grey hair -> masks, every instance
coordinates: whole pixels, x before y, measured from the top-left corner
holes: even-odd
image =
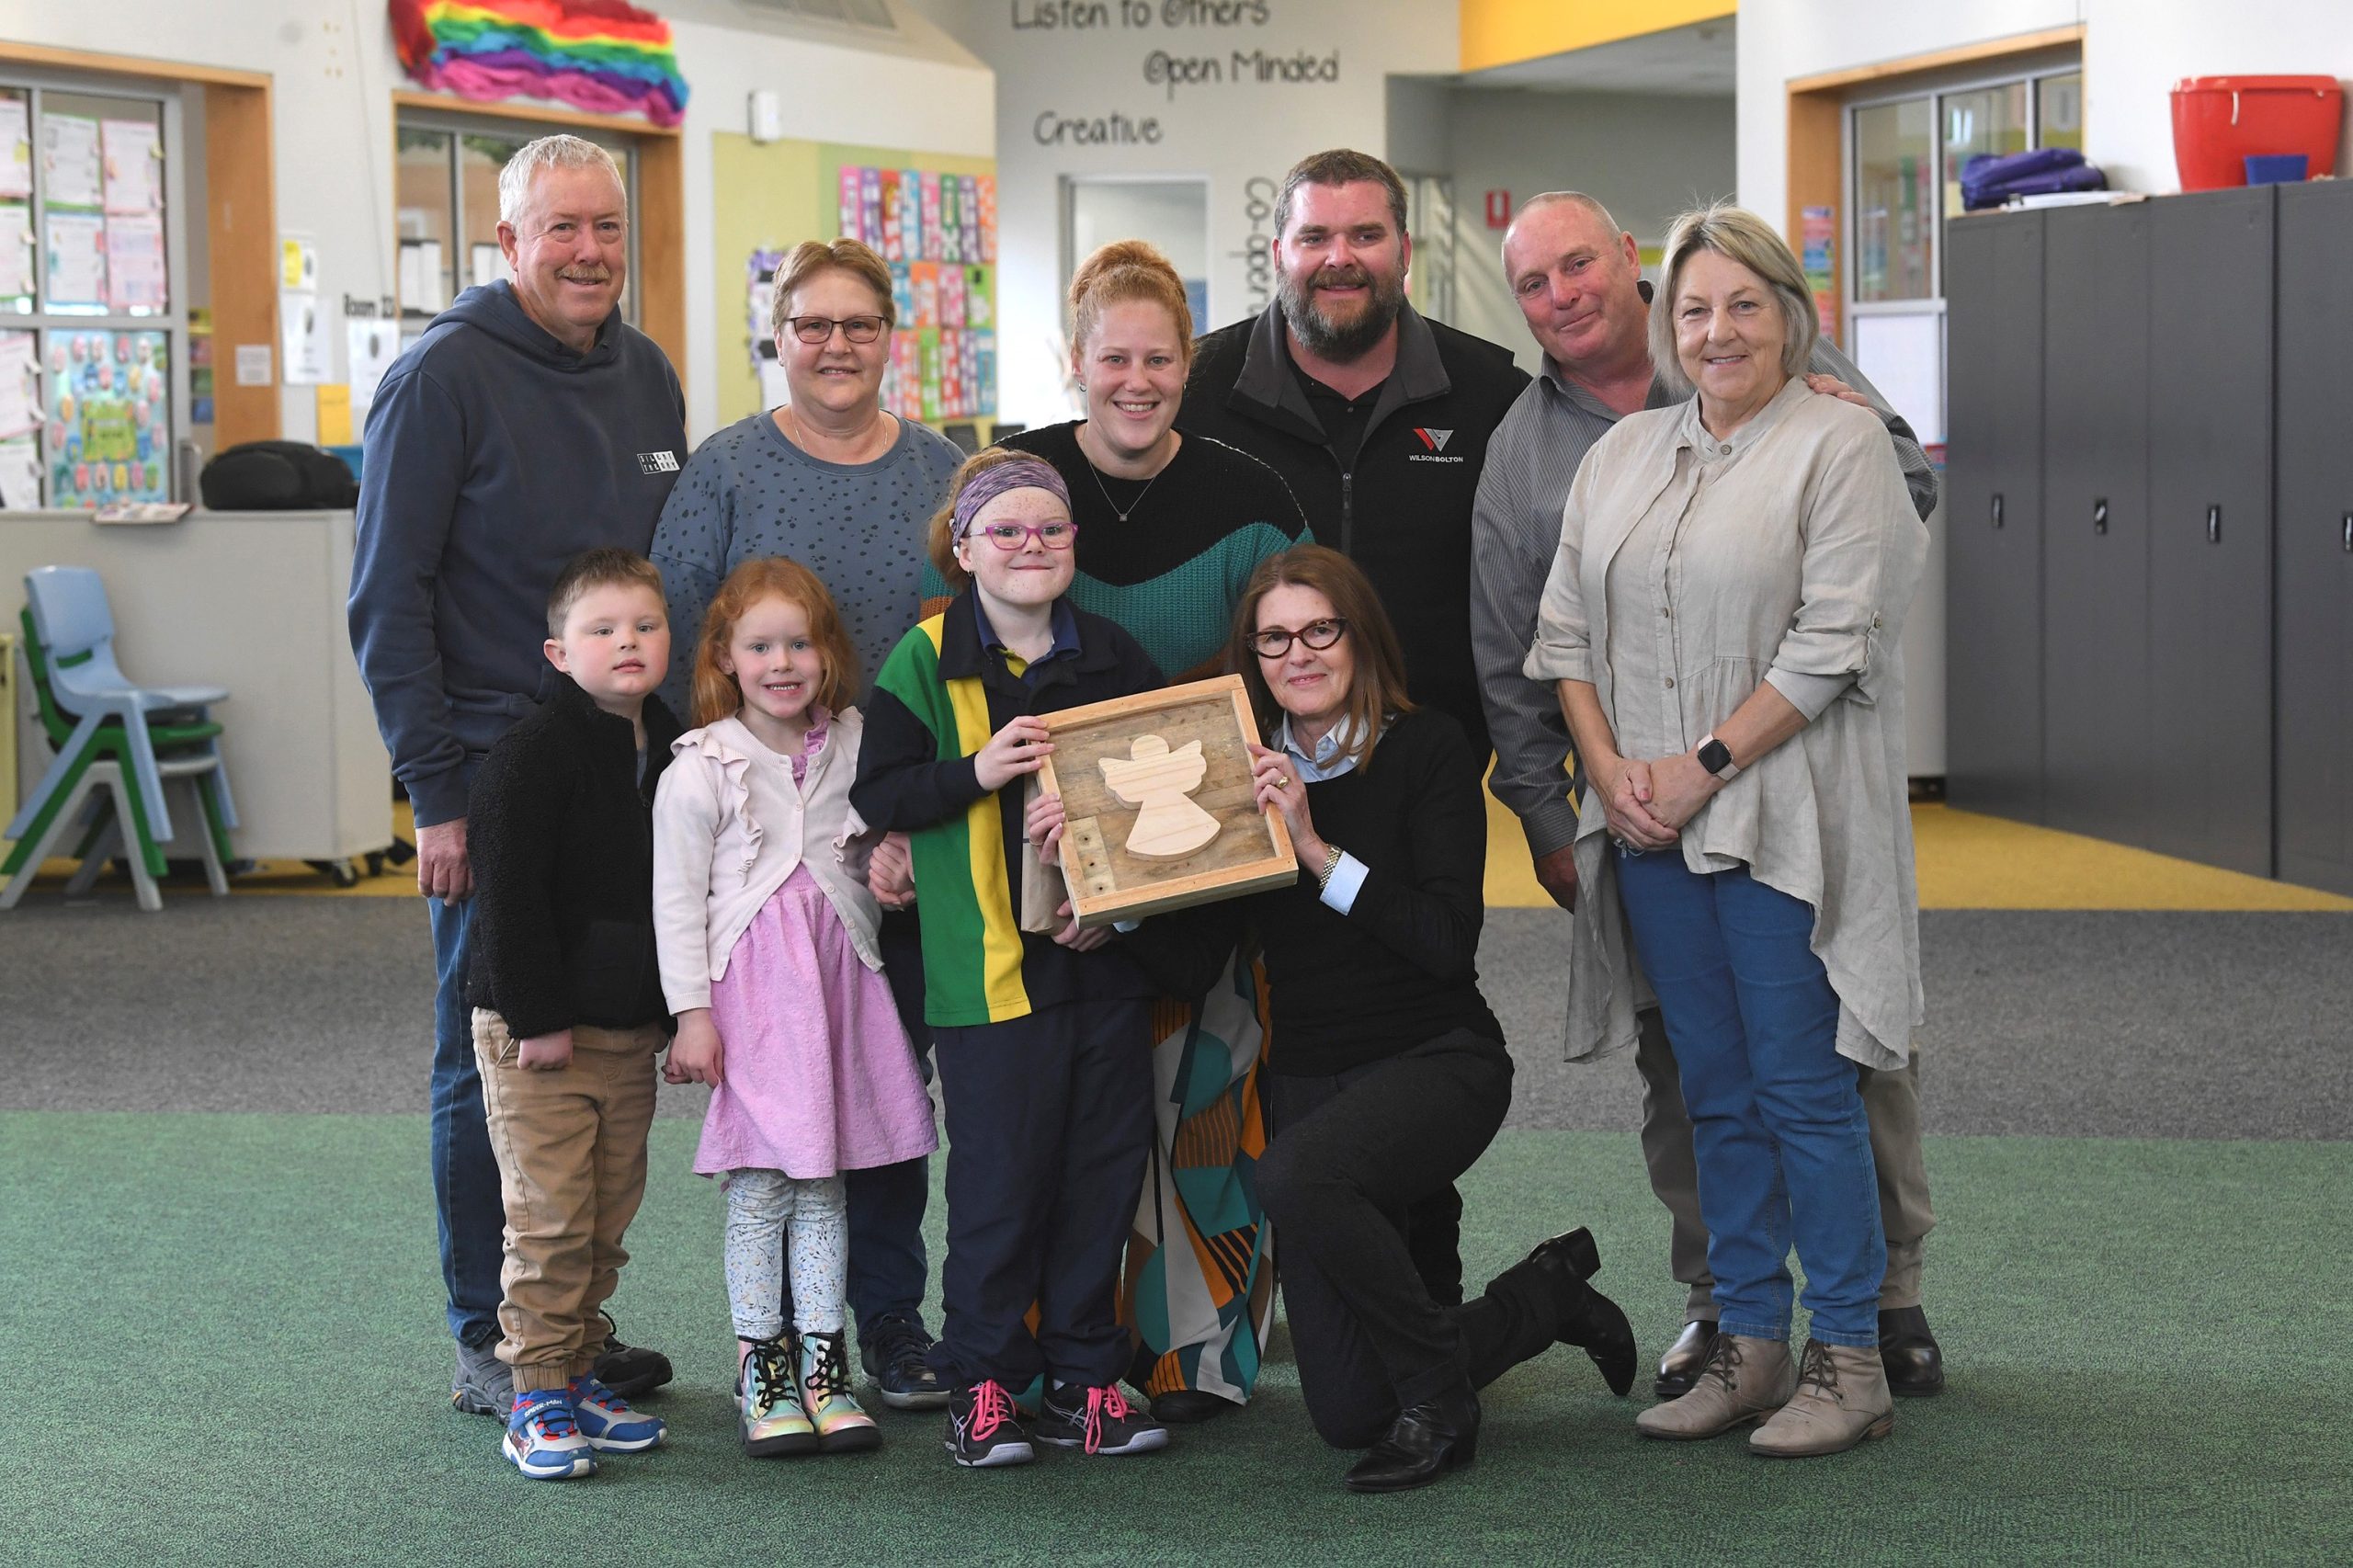
[[[1503,255],[1511,234],[1529,215],[1540,209],[1559,205],[1570,205],[1581,209],[1596,219],[1609,233],[1613,239],[1625,233],[1599,199],[1581,192],[1563,190],[1542,192],[1527,199],[1517,210],[1499,244],[1499,258]]]
[[[608,150],[591,141],[569,134],[558,133],[536,139],[517,150],[502,169],[498,177],[499,222],[515,223],[528,202],[534,179],[541,171],[557,168],[601,168],[611,175],[616,184],[626,192],[626,184],[619,163]]]
[[[1665,244],[1658,286],[1649,319],[1650,347],[1656,372],[1685,393],[1692,389],[1680,369],[1674,320],[1680,270],[1692,256],[1703,251],[1718,254],[1755,273],[1766,285],[1783,314],[1786,331],[1780,367],[1791,378],[1804,372],[1819,335],[1818,316],[1800,262],[1778,231],[1756,213],[1723,201],[1681,214],[1672,223]]]

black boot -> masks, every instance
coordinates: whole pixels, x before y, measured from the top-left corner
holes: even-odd
[[[1347,1474],[1345,1483],[1351,1492],[1384,1494],[1428,1485],[1451,1471],[1469,1465],[1474,1460],[1481,1413],[1477,1397],[1465,1380],[1445,1394],[1402,1410],[1383,1437]]]
[[[1945,1382],[1940,1348],[1929,1326],[1923,1307],[1914,1307],[1880,1311],[1878,1321],[1881,1357],[1891,1392],[1903,1397],[1924,1397],[1940,1393]]]
[[[1630,1322],[1619,1307],[1586,1283],[1599,1268],[1597,1247],[1589,1230],[1582,1227],[1540,1243],[1523,1261],[1487,1286],[1490,1295],[1520,1280],[1540,1281],[1555,1307],[1555,1337],[1560,1343],[1582,1348],[1601,1372],[1613,1393],[1624,1397],[1630,1391],[1635,1375],[1637,1350]]]

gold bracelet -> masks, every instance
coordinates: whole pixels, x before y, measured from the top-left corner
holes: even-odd
[[[1327,851],[1324,863],[1318,874],[1319,880],[1319,892],[1326,888],[1343,856],[1343,851],[1337,846],[1327,844]]]

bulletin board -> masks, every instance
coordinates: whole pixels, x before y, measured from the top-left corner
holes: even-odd
[[[758,144],[741,132],[714,132],[713,140],[716,298],[745,304],[716,312],[719,416],[727,423],[765,410],[753,318],[761,300],[759,268],[802,240],[850,235],[873,245],[892,268],[898,319],[883,393],[886,408],[928,424],[966,419],[986,427],[995,414],[997,301],[995,164],[993,159],[788,139]]]

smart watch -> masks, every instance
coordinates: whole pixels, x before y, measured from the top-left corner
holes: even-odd
[[[1731,781],[1743,770],[1733,762],[1729,747],[1711,733],[1703,738],[1697,750],[1696,756],[1699,765],[1707,771],[1723,781]]]

